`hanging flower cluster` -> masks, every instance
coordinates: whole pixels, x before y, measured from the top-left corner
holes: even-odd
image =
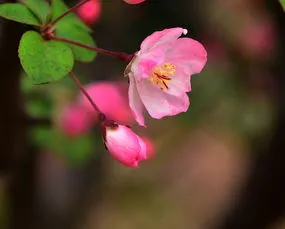
[[[188,30],[181,28],[172,28],[153,33],[142,42],[140,51],[136,52],[125,71],[125,75],[129,77],[129,105],[138,124],[144,126],[145,124],[143,113],[145,108],[152,118],[159,119],[168,116],[172,116],[188,110],[190,102],[186,92],[191,91],[191,86],[190,79],[192,74],[200,73],[207,61],[207,53],[203,46],[197,41],[190,38],[179,38],[182,34],[186,35]],[[103,124],[104,132],[104,140],[106,147],[110,152],[112,156],[123,164],[128,166],[137,167],[139,161],[147,159],[145,142],[127,127],[115,123],[107,124]]]
[[[64,109],[59,117],[60,128],[68,134],[73,136],[86,132],[95,123],[100,122],[104,144],[112,156],[121,163],[130,167],[138,167],[139,161],[148,159],[153,153],[153,147],[148,140],[135,134],[129,126],[133,119],[141,126],[146,126],[144,116],[144,110],[154,119],[160,119],[167,116],[173,116],[188,110],[190,102],[187,94],[191,89],[191,76],[201,72],[207,62],[207,53],[202,44],[195,40],[185,36],[188,33],[186,29],[178,27],[155,32],[144,39],[139,50],[132,54],[111,51],[96,47],[90,33],[90,29],[86,24],[92,24],[99,19],[101,12],[101,0],[82,0],[70,9],[64,4],[63,0],[51,0],[51,5],[44,0],[22,0],[21,3],[6,3],[0,5],[0,16],[5,18],[34,26],[38,31],[29,31],[24,34],[20,42],[19,55],[23,68],[34,84],[40,84],[58,81],[68,73],[81,91],[77,101]],[[95,58],[96,52],[114,57],[127,63],[124,75],[129,78],[129,86],[125,94],[120,92],[119,85],[103,82],[93,83],[84,87],[72,71],[74,61],[89,62]],[[130,4],[139,4],[145,0],[123,0]],[[85,23],[77,18],[75,12]]]

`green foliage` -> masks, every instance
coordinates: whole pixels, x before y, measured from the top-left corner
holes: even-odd
[[[70,27],[73,27],[81,29],[86,31],[91,32],[92,30],[79,19],[74,13],[70,13],[61,20],[59,21],[65,21],[70,24]],[[52,16],[51,19],[53,20],[59,16],[63,13],[68,10],[68,8],[65,4],[63,0],[52,0],[51,3],[52,12]],[[54,26],[57,27],[57,24]]]
[[[60,80],[62,78],[72,70],[74,62],[73,55],[71,50],[68,46],[61,42],[55,41],[47,41],[43,40],[39,33],[32,31],[27,31],[23,36],[20,42],[19,51],[19,56],[23,67],[25,71],[34,84],[39,84],[53,82]]]
[[[30,116],[35,117],[47,117],[51,116],[51,109],[48,108],[52,106],[51,103],[50,99],[41,95],[39,95],[37,100],[36,98],[28,102],[26,106],[27,112]]]
[[[75,27],[71,26],[69,22],[64,20],[63,20],[59,22],[58,23],[56,27],[56,33],[55,31],[56,36],[68,39],[74,41],[76,41],[83,44],[94,47],[95,45],[95,41],[94,43],[93,39],[89,33],[80,29],[76,29]],[[78,46],[69,44],[69,45],[72,50],[73,51],[75,60],[83,62],[89,62],[93,61],[96,56],[96,52],[91,50],[86,49]]]
[[[39,26],[40,24],[39,22],[32,12],[24,5],[20,3],[7,3],[5,4],[1,4],[0,7],[0,16],[1,16],[7,19],[31,25]]]
[[[87,161],[92,156],[94,156],[94,140],[92,135],[84,135],[72,137],[65,135],[58,130],[54,129],[38,127],[31,131],[30,136],[39,147],[48,151],[49,152],[55,153],[59,155],[74,165],[78,165],[83,163]]]
[[[83,62],[92,62],[96,56],[96,52],[75,45],[67,44],[57,41],[46,41],[41,38],[40,34],[31,31],[24,34],[20,43],[19,52],[19,56],[24,69],[34,84],[39,84],[57,81],[64,77],[67,73],[71,71],[75,60]],[[51,6],[44,0],[21,0],[21,3],[9,3],[0,5],[0,16],[12,20],[32,25],[41,26],[56,18],[68,10],[68,9],[63,0],[51,0]],[[54,24],[56,36],[78,42],[95,48],[96,45],[92,37],[89,33],[92,30],[82,22],[74,13],[70,13]]]
[[[47,22],[48,18],[48,16],[50,9],[48,2],[44,0],[22,0],[23,3],[38,17],[43,24]]]
[[[64,38],[84,44],[94,47],[95,43],[92,37],[89,33],[92,30],[82,22],[74,13],[70,13],[70,14],[63,18],[55,24],[55,35],[59,37]],[[74,54],[75,60],[83,62],[89,62],[93,61],[96,56],[96,52],[83,48],[73,45],[69,44]],[[69,9],[62,0],[52,0],[52,20],[56,18],[63,13]]]
[[[281,4],[284,11],[285,11],[285,0],[280,0],[280,4]]]
[[[211,127],[224,128],[229,128],[240,134],[248,139],[252,139],[258,137],[267,132],[271,123],[272,111],[271,105],[269,100],[265,98],[252,97],[243,87],[238,76],[235,77],[235,75],[227,69],[220,69],[213,65],[208,65],[207,70],[203,71],[198,77],[194,76],[191,81],[193,88],[190,97],[191,105],[186,113],[179,115],[179,119],[184,127],[188,125],[191,126],[208,121]]]

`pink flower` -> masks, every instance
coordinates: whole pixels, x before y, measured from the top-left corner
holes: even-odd
[[[127,92],[126,87],[124,88],[122,84],[118,83],[102,82],[92,83],[88,85],[85,89],[90,96],[99,108],[106,116],[107,118],[123,124],[130,124],[133,120],[132,113],[129,107],[127,97]],[[92,112],[96,115],[93,108],[89,102],[83,94],[80,94],[79,99],[79,103],[84,107],[90,112]]]
[[[107,124],[104,128],[104,142],[106,147],[111,154],[116,160],[125,165],[131,167],[138,167],[138,162],[147,158],[146,151],[146,145],[142,139],[132,131],[129,127],[122,125],[117,124],[112,122],[111,124]]]
[[[141,137],[144,142],[146,145],[146,151],[147,159],[148,159],[152,158],[155,154],[156,148],[152,140],[145,136],[143,136]]]
[[[86,3],[78,8],[77,12],[80,18],[87,24],[92,24],[96,22],[99,18],[101,13],[101,4],[100,0],[90,0],[90,1]]]
[[[143,2],[146,0],[122,0],[125,2],[129,4],[138,4]]]
[[[87,132],[92,126],[94,120],[91,114],[83,107],[77,104],[72,104],[70,105],[69,105],[64,108],[59,116],[58,124],[61,131],[66,134],[72,136],[83,134]]]
[[[187,30],[182,28],[172,28],[156,32],[147,37],[141,44],[141,48],[128,66],[125,73],[129,76],[130,81],[129,92],[129,104],[138,123],[143,126],[145,126],[143,112],[145,108],[151,117],[158,119],[167,116],[172,116],[187,111],[189,104],[189,99],[186,93],[191,90],[190,81],[190,75],[201,72],[207,61],[207,53],[203,46],[198,42],[189,38],[179,38],[182,34],[186,35]]]

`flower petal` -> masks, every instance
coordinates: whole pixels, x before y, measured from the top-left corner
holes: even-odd
[[[142,126],[145,126],[143,113],[144,107],[140,98],[136,86],[137,88],[136,82],[133,76],[130,76],[129,78],[130,82],[128,94],[129,96],[129,105],[138,124]]]
[[[144,140],[138,136],[137,136],[140,147],[141,147],[140,156],[141,159],[146,160],[147,158],[147,146]]]
[[[127,166],[134,167],[138,167],[138,162],[145,158],[141,158],[141,146],[139,142],[138,137],[131,129],[125,126],[121,125],[119,125],[118,129],[107,128],[106,133],[106,142],[105,142],[108,149],[108,150],[114,158],[123,164]]]
[[[183,93],[191,91],[191,87],[190,78],[191,78],[189,74],[185,73],[184,69],[180,67],[181,68],[177,67],[179,68],[176,68],[176,71],[174,75],[169,82],[168,86],[168,90],[165,91],[166,93],[178,96],[182,94]]]
[[[137,82],[137,86],[138,92],[143,103],[143,104],[150,115],[150,116],[154,118],[159,119],[166,116],[172,116],[182,112],[186,112],[190,104],[189,99],[186,93],[182,93],[181,95],[177,96],[172,95],[166,93],[157,87],[147,80],[142,80],[141,82]]]
[[[142,52],[146,52],[166,42],[172,41],[179,38],[183,33],[185,35],[187,32],[187,30],[182,28],[177,27],[177,28],[166,29],[164,30],[155,32],[150,35],[142,42],[141,46],[141,50]]]
[[[205,49],[202,44],[197,41],[190,38],[180,38],[174,43],[174,47],[169,49],[166,55],[166,57],[167,61],[172,63],[181,67],[190,75],[201,72],[201,71],[205,65],[207,60],[207,53]]]

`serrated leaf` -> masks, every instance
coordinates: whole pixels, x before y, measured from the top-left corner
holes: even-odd
[[[97,46],[96,45],[92,37],[89,33],[85,31],[79,30],[71,26],[70,25],[70,24],[65,21],[60,21],[58,24],[55,32],[56,36],[74,41],[93,47]],[[96,56],[97,53],[95,51],[80,47],[75,45],[69,44],[69,45],[73,52],[75,60],[83,62],[89,62],[93,61]]]
[[[285,0],[280,0],[280,3],[284,11],[285,11]]]
[[[16,21],[21,23],[37,26],[41,25],[40,24],[40,23],[31,11],[24,5],[20,3],[6,3],[0,5],[0,16],[10,20]]]
[[[55,41],[47,41],[43,40],[39,33],[32,31],[27,31],[22,37],[19,47],[19,57],[22,65],[25,71],[34,84],[39,84],[53,82],[58,81],[71,71],[73,67],[74,61],[73,55],[71,49],[65,44],[61,42]]]
[[[74,26],[86,31],[91,32],[92,30],[79,19],[74,13],[70,13],[65,17],[61,19],[58,23],[56,23],[55,27],[57,27],[57,24],[61,21],[65,21],[70,24],[71,28],[72,27]],[[52,15],[51,19],[53,20],[69,9],[62,0],[53,0],[51,1]]]
[[[50,8],[48,2],[44,0],[22,0],[23,3],[38,17],[43,24],[47,22],[48,16],[48,12],[49,14]]]

